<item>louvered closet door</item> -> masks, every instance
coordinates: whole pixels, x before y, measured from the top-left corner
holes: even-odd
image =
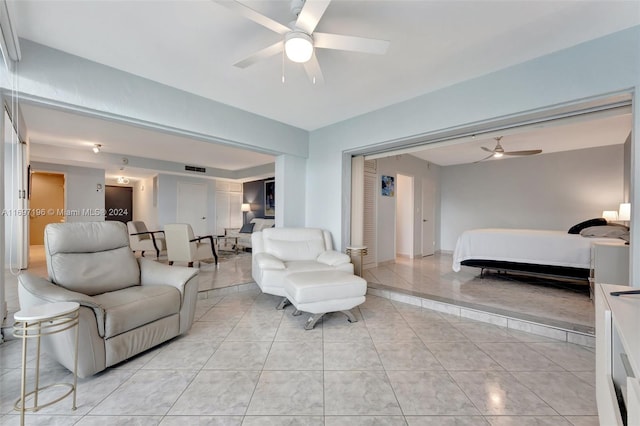
[[[373,267],[377,266],[377,205],[376,200],[377,178],[377,174],[368,172],[365,167],[364,180],[364,205],[363,238],[364,245],[368,247],[368,254],[364,258],[364,267]]]

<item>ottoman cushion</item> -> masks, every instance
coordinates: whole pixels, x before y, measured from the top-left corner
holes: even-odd
[[[332,270],[325,271],[305,272],[293,273],[285,276],[283,287],[290,300],[294,305],[326,301],[361,297],[366,294],[367,284],[366,280],[347,272]]]

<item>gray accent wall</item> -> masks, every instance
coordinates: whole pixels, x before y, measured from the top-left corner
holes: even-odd
[[[623,174],[624,144],[503,160],[493,160],[480,163],[443,167],[441,175],[441,250],[453,251],[458,237],[464,230],[479,228],[511,228],[565,230],[582,221],[602,216],[602,210],[617,210],[624,197],[624,178]]]

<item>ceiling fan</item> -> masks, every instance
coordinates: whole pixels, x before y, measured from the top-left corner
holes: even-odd
[[[538,154],[543,152],[541,149],[532,150],[512,151],[505,151],[500,142],[503,137],[502,136],[494,138],[496,141],[496,145],[494,149],[490,149],[485,147],[481,147],[481,149],[492,154],[480,160],[475,163],[486,160],[493,157],[496,158],[500,158],[505,155],[510,156],[525,156]]]
[[[331,0],[292,0],[290,10],[297,19],[286,25],[280,23],[262,14],[235,0],[212,0],[219,4],[283,36],[282,40],[257,52],[233,65],[240,68],[245,68],[259,61],[284,52],[291,61],[304,64],[305,71],[311,82],[315,84],[325,82],[314,49],[333,49],[374,54],[385,54],[389,45],[389,41],[352,36],[315,32],[314,31],[327,8]]]

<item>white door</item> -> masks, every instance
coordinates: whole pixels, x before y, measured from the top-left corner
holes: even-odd
[[[182,182],[178,182],[177,201],[177,208],[176,223],[187,223],[191,225],[196,236],[200,236],[209,234],[207,216],[207,184],[199,184]]]
[[[18,138],[6,109],[4,115],[4,133],[3,137],[4,161],[4,207],[6,211],[17,213],[5,215],[5,265],[13,270],[26,269],[28,262],[28,215],[24,214],[28,209],[27,190],[27,160],[26,145],[19,142]]]
[[[398,174],[396,180],[396,255],[406,256],[410,258],[414,258],[414,216],[414,177]]]
[[[435,250],[435,190],[434,183],[430,180],[426,179],[422,179],[422,255],[425,256],[433,255]]]

